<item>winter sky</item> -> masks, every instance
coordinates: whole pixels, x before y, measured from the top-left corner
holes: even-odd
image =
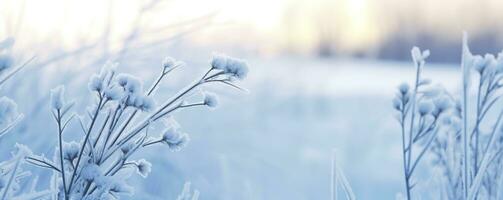
[[[198,34],[194,34],[191,38],[192,42],[212,44],[215,39],[220,44],[227,42],[218,40],[224,38],[233,45],[238,39],[241,44],[252,45],[257,42],[267,43],[262,47],[261,51],[274,51],[285,46],[301,50],[308,50],[319,43],[320,35],[332,35],[339,43],[343,49],[356,50],[377,44],[392,31],[412,29],[412,32],[419,27],[409,27],[403,24],[413,24],[422,28],[437,30],[436,34],[442,35],[457,34],[464,30],[474,33],[481,27],[499,29],[496,25],[501,24],[499,8],[503,7],[503,2],[496,0],[448,0],[444,1],[432,0],[414,1],[410,0],[212,0],[165,0],[153,10],[142,16],[141,22],[148,21],[148,27],[141,27],[153,31],[167,25],[211,16],[211,21],[201,25],[206,27]],[[68,0],[0,0],[0,34],[15,35],[29,34],[35,39],[57,38],[57,42],[72,45],[103,34],[108,18],[112,25],[109,30],[111,38],[120,38],[137,19],[136,14],[141,6],[145,6],[147,1],[90,0],[84,1]],[[20,28],[31,31],[25,33],[19,32]],[[210,24],[215,26],[204,26]]]

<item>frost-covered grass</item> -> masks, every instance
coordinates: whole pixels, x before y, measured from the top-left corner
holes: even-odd
[[[165,145],[173,152],[179,151],[188,143],[189,137],[172,118],[173,114],[179,111],[204,106],[212,108],[218,106],[218,98],[214,93],[202,92],[202,100],[193,100],[201,88],[207,85],[220,84],[244,91],[236,82],[245,78],[249,70],[245,61],[220,54],[215,54],[206,72],[202,76],[167,100],[163,100],[157,107],[154,97],[160,85],[170,72],[185,64],[168,57],[163,61],[158,77],[148,89],[144,90],[142,80],[130,74],[118,73],[116,63],[107,63],[100,72],[90,78],[88,88],[95,100],[89,106],[83,115],[74,114],[72,109],[79,100],[67,100],[64,86],[59,86],[51,90],[50,104],[51,112],[56,128],[55,137],[57,144],[53,147],[47,146],[55,150],[53,156],[47,157],[43,154],[32,153],[26,145],[18,145],[12,159],[1,164],[2,173],[0,179],[1,199],[111,199],[134,194],[134,188],[127,183],[133,172],[146,179],[151,172],[152,164],[143,158],[132,160],[133,154],[155,145]],[[21,116],[17,113],[15,102],[3,97],[0,101],[2,112],[2,124],[8,132]],[[30,171],[22,171],[21,165],[26,163],[46,169],[45,173],[51,173],[50,184],[43,184],[42,193],[35,190],[39,186],[38,175],[30,176]],[[68,142],[64,139],[68,136],[67,126],[77,120],[82,131],[78,140]],[[178,199],[198,199],[199,192],[190,193],[186,188]],[[164,122],[164,130],[152,134],[152,128],[162,121]],[[5,68],[10,67],[9,57],[2,57]],[[24,187],[25,182],[32,184],[30,188]],[[2,81],[12,76],[8,74]]]
[[[474,55],[469,51],[466,34],[463,41],[463,51],[461,65],[461,91],[459,96],[451,93],[441,87],[430,86],[431,81],[423,77],[422,73],[429,51],[422,52],[416,47],[412,49],[412,55],[417,73],[411,88],[407,82],[399,86],[397,94],[393,102],[393,108],[398,111],[397,119],[400,124],[402,136],[402,149],[405,190],[404,199],[415,199],[424,198],[425,194],[415,191],[416,186],[422,184],[423,179],[415,177],[418,165],[428,153],[434,154],[431,162],[424,166],[431,169],[434,185],[425,187],[430,190],[429,198],[442,199],[500,199],[503,178],[500,173],[501,169],[502,136],[501,121],[503,114],[497,104],[501,96],[501,92],[503,76],[503,53],[496,55],[488,54],[484,56]]]

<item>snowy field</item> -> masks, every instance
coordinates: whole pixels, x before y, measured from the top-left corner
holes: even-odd
[[[201,199],[300,199],[330,199],[330,167],[331,149],[337,149],[339,161],[359,199],[392,199],[399,192],[403,192],[403,183],[398,125],[394,119],[391,103],[397,85],[406,80],[412,80],[414,72],[410,63],[345,60],[279,59],[259,59],[249,58],[250,73],[243,85],[250,91],[244,94],[238,91],[229,92],[210,89],[221,93],[221,106],[214,110],[200,108],[175,114],[176,119],[184,131],[190,133],[191,141],[185,150],[173,153],[161,146],[148,150],[137,157],[145,157],[153,163],[153,171],[147,179],[135,178],[136,195],[131,199],[173,199],[177,196],[185,181],[191,181],[193,187],[201,191]],[[36,150],[51,156],[53,149],[47,147],[47,143],[56,144],[54,136],[55,126],[44,108],[30,117],[38,118],[39,124],[22,123],[19,129],[23,131],[17,136],[9,135],[0,141],[2,146],[13,145],[13,140],[34,145]],[[191,81],[194,74],[201,74],[206,61],[201,60],[192,66],[190,62],[186,68],[172,74],[173,79],[164,82],[157,95],[167,98],[183,84]],[[455,90],[459,79],[459,70],[454,66],[426,65],[425,76],[435,81],[439,80],[448,90]],[[87,80],[79,76],[77,81],[72,80],[68,85],[82,85],[68,92],[76,99],[80,96],[86,99],[87,89],[83,86]],[[144,70],[127,66],[120,70],[138,74],[146,78],[154,75],[155,67]],[[44,94],[40,91],[40,95],[33,98],[46,103],[48,91]],[[52,81],[48,85],[65,84]]]
[[[179,153],[171,153],[160,147],[146,154],[157,155],[160,151],[166,158],[157,160],[162,165],[156,165],[151,176],[145,180],[139,180],[146,190],[145,194],[155,194],[159,198],[175,195],[185,181],[191,181],[194,187],[198,188],[206,199],[329,199],[330,152],[332,148],[336,148],[339,155],[339,159],[359,199],[392,199],[397,192],[403,192],[401,168],[400,137],[390,101],[398,84],[406,80],[412,80],[414,68],[408,63],[357,61],[321,61],[288,59],[282,60],[265,60],[251,59],[250,63],[252,70],[244,86],[250,90],[249,94],[229,93],[223,97],[222,107],[210,112],[185,112],[175,116],[183,128],[192,135],[192,141],[188,147]],[[426,69],[426,76],[436,80],[441,80],[447,88],[454,89],[458,82],[457,68],[450,66],[432,66]],[[197,126],[183,126],[195,121],[199,122]],[[150,185],[149,181],[163,183]]]

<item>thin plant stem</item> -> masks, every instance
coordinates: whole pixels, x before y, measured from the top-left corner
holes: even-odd
[[[91,132],[96,121],[98,116],[103,99],[100,94],[99,102],[93,117],[91,121],[91,123],[82,145],[80,149],[79,155],[77,159],[77,161],[75,165],[75,169],[74,169],[70,180],[70,184],[68,190],[68,192],[71,192],[72,186],[78,170],[86,144],[89,139]]]
[[[57,109],[57,115],[58,133],[59,151],[60,161],[60,165],[61,173],[62,177],[63,187],[65,198],[67,200],[69,199],[68,194],[65,172],[64,163],[62,137],[63,131],[62,133],[61,120],[61,114],[60,109]]]

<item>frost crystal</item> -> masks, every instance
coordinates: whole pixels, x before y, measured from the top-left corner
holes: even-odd
[[[51,105],[53,109],[58,110],[62,109],[65,103],[64,96],[65,91],[65,87],[61,85],[51,90]]]

